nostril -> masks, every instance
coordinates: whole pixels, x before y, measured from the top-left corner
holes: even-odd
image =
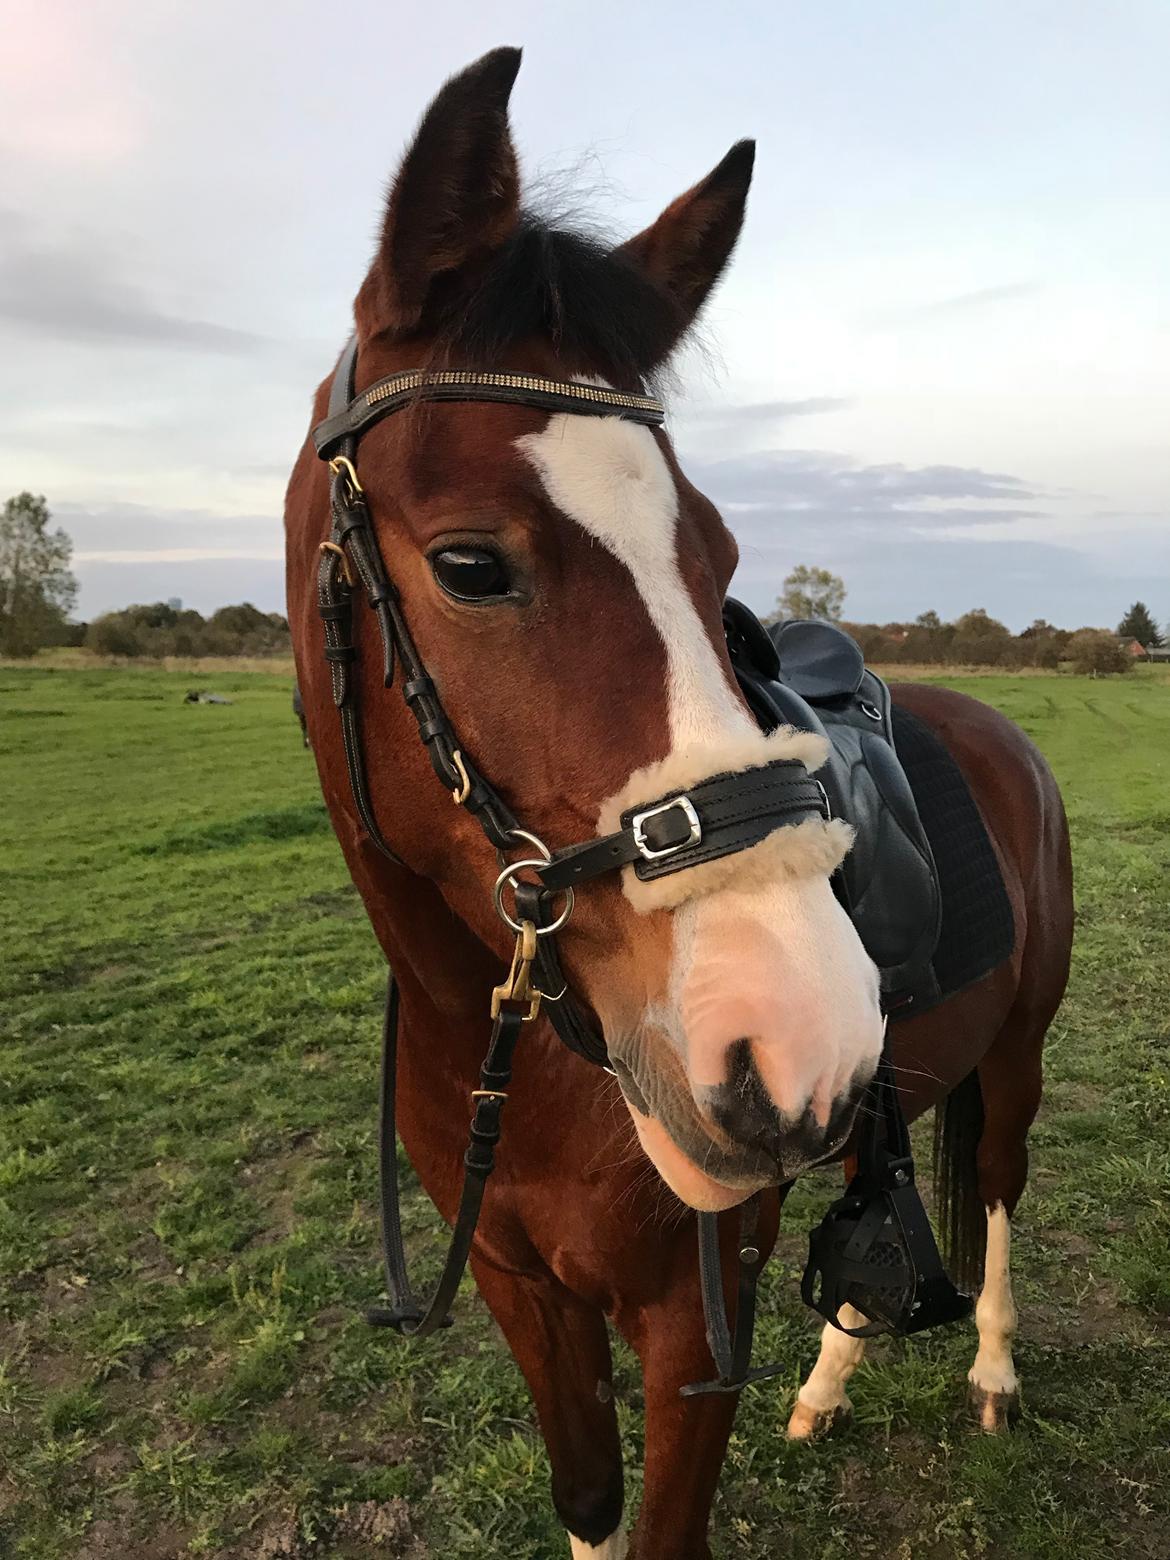
[[[778,1161],[786,1133],[781,1113],[767,1092],[753,1059],[750,1040],[741,1037],[729,1047],[727,1077],[724,1084],[703,1090],[702,1105],[714,1125],[735,1143],[756,1148]]]
[[[845,1093],[831,1100],[826,1109],[816,1113],[809,1104],[799,1115],[783,1113],[769,1093],[755,1063],[750,1039],[740,1038],[729,1047],[725,1083],[695,1091],[701,1109],[718,1131],[739,1147],[753,1149],[768,1156],[783,1171],[793,1166],[813,1163],[840,1150],[848,1139],[866,1085],[856,1078]]]

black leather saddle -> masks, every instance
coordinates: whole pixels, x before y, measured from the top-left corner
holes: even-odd
[[[827,737],[831,756],[816,776],[824,785],[833,814],[853,824],[857,837],[834,883],[866,949],[880,971],[885,1005],[890,1014],[931,1005],[941,995],[932,962],[941,930],[941,897],[934,857],[894,743],[889,689],[865,664],[859,645],[840,628],[822,621],[789,620],[766,629],[746,606],[728,597],[723,614],[732,666],[751,709],[765,732],[785,724]]]

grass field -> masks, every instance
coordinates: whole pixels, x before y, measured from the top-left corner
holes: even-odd
[[[566,1556],[547,1492],[545,1460],[522,1383],[478,1299],[466,1293],[457,1330],[412,1350],[365,1326],[358,1311],[378,1293],[373,1124],[380,961],[318,801],[312,757],[301,750],[284,676],[221,670],[213,682],[232,707],[184,706],[184,672],[0,668],[0,938],[0,1556],[154,1560],[188,1554],[282,1560],[314,1556]],[[1070,996],[1051,1034],[1048,1088],[1014,1249],[1026,1418],[1010,1439],[973,1434],[962,1408],[972,1331],[876,1346],[855,1381],[856,1422],[837,1440],[813,1448],[787,1446],[782,1431],[794,1387],[815,1356],[816,1330],[795,1289],[805,1237],[836,1184],[813,1178],[793,1195],[767,1284],[757,1351],[789,1361],[789,1375],[745,1395],[716,1511],[715,1552],[727,1560],[941,1560],[971,1556],[1076,1560],[1170,1555],[1170,683],[1154,674],[1120,681],[1046,677],[963,679],[1031,731],[1055,765],[1073,818],[1080,935]],[[638,1381],[623,1353],[618,1378],[633,1506],[641,1461]],[[439,1251],[435,1216],[417,1195],[407,1213],[423,1265]]]

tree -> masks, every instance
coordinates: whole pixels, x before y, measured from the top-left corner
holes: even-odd
[[[1119,637],[1135,640],[1145,648],[1161,646],[1163,642],[1157,626],[1145,604],[1138,600],[1133,604],[1120,623],[1117,630]]]
[[[1008,658],[1012,636],[1005,625],[992,617],[983,609],[974,609],[960,617],[955,624],[949,655],[951,660],[959,664],[996,665]]]
[[[846,593],[844,582],[830,571],[820,568],[800,565],[795,567],[783,582],[783,591],[777,603],[780,618],[821,619],[835,622],[840,618]]]
[[[1087,628],[1078,631],[1070,637],[1066,652],[1076,672],[1095,676],[1105,673],[1123,673],[1129,671],[1132,664],[1132,657],[1121,642],[1106,630]]]
[[[75,600],[78,587],[69,567],[72,551],[72,541],[62,529],[49,530],[50,514],[45,498],[24,492],[6,501],[0,517],[0,653],[25,657],[63,635],[66,617]]]

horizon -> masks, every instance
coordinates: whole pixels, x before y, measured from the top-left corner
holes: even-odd
[[[573,189],[619,239],[640,228],[747,134],[759,151],[744,237],[693,346],[680,356],[669,424],[686,474],[718,504],[742,547],[733,593],[766,612],[794,564],[826,566],[845,580],[851,622],[898,622],[932,609],[948,620],[979,606],[1017,631],[1033,620],[1114,625],[1138,598],[1161,624],[1170,616],[1170,457],[1163,427],[1170,398],[1170,169],[1170,110],[1161,79],[1170,12],[1141,0],[1119,13],[990,4],[973,17],[910,0],[892,17],[848,0],[830,14],[791,5],[732,13],[711,39],[676,5],[667,37],[652,12],[616,6],[450,5],[399,36],[392,18],[371,5],[342,5],[329,35],[309,9],[203,7],[196,13],[147,17],[125,0],[77,10],[57,0],[14,21],[0,74],[9,102],[9,185],[0,214],[0,336],[8,364],[0,468],[3,492],[41,491],[74,543],[80,617],[176,595],[202,612],[240,600],[284,612],[282,488],[307,429],[309,397],[339,350],[394,166],[419,117],[445,77],[501,41],[526,47],[510,116],[529,184]],[[320,88],[344,78],[368,131],[355,145],[349,109]]]

